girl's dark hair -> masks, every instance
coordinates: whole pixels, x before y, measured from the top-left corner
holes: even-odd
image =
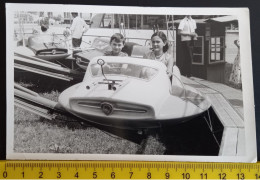
[[[125,43],[125,39],[123,35],[119,33],[116,33],[113,35],[112,36],[110,39],[110,43],[114,40],[116,40],[114,41],[118,43],[123,42],[124,45]]]
[[[167,51],[169,47],[167,38],[165,34],[161,31],[158,31],[152,35],[151,38],[151,39],[155,36],[156,36],[160,37],[165,44],[164,48],[163,46],[163,51],[164,53],[167,52]]]

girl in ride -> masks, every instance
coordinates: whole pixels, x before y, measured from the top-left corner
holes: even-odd
[[[169,47],[166,36],[162,31],[158,31],[152,35],[151,38],[152,44],[152,48],[153,50],[144,55],[143,58],[147,59],[156,60],[161,62],[165,64],[167,68],[167,74],[169,77],[170,78],[172,77],[173,69],[174,64],[175,64],[173,56],[167,52]]]
[[[184,87],[181,81],[181,76],[179,68],[176,66],[174,60],[173,55],[172,55],[168,52],[169,46],[168,44],[166,35],[161,31],[158,31],[151,36],[152,46],[153,51],[149,52],[146,54],[144,56],[145,59],[149,59],[158,61],[163,63],[166,65],[167,69],[166,73],[170,79],[172,86],[172,94],[177,96],[183,94],[184,90]],[[149,72],[142,72],[142,74],[149,74]]]

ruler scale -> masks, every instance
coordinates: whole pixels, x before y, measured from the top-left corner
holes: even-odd
[[[203,163],[181,162],[147,162],[139,161],[141,162],[133,161],[0,161],[0,179],[181,179],[185,180],[190,179],[217,179],[221,180],[230,179],[235,179],[239,180],[248,179],[260,179],[259,164],[241,163]]]

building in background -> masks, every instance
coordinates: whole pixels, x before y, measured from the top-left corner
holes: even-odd
[[[226,83],[229,76],[230,68],[232,65],[237,54],[237,48],[234,44],[234,40],[238,40],[238,22],[236,17],[232,16],[221,16],[217,17],[213,17],[206,19],[201,18],[197,19],[194,18],[197,24],[197,28],[196,31],[198,35],[198,40],[196,40],[194,44],[192,66],[192,76],[197,77],[211,81],[215,82]],[[178,53],[180,46],[178,45],[180,42],[180,36],[177,36],[176,41],[176,58],[177,64],[181,71],[184,66],[182,58]],[[175,26],[178,26],[179,20],[175,20]]]
[[[61,23],[66,24],[72,24],[73,16],[72,18],[71,12],[64,12],[63,15],[63,22]],[[87,24],[90,22],[91,17],[91,13],[79,13],[79,17],[83,18]]]

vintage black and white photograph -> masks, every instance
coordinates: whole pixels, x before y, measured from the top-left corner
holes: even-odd
[[[84,160],[111,160],[191,161],[256,162],[256,147],[253,87],[249,21],[249,13],[247,8],[163,8],[69,5],[27,4],[6,4],[7,44],[7,159],[61,159]]]

